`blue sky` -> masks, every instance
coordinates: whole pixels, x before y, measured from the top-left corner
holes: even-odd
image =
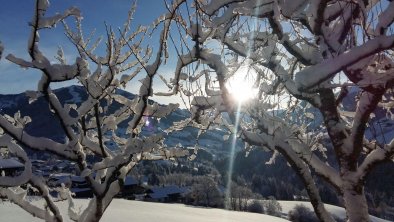
[[[127,13],[133,1],[126,0],[52,0],[46,15],[52,15],[56,12],[62,12],[71,6],[77,6],[82,12],[83,20],[82,24],[85,32],[85,36],[89,34],[92,30],[96,29],[96,37],[104,35],[105,31],[104,21],[115,28],[122,27],[127,17]],[[16,56],[28,59],[26,48],[30,32],[30,28],[28,24],[31,20],[33,15],[35,0],[0,0],[0,39],[5,47],[4,56],[11,53]],[[34,70],[25,70],[7,61],[3,58],[0,62],[0,94],[11,94],[24,92],[26,90],[35,90],[37,82],[40,77],[40,73]],[[58,46],[62,46],[69,63],[74,61],[76,54],[75,50],[63,33],[64,31],[62,25],[58,25],[55,29],[41,31],[41,36],[40,47],[47,57],[52,58],[56,53]],[[166,12],[163,0],[139,0],[137,5],[137,11],[134,16],[134,21],[132,24],[132,28],[139,24],[146,25],[150,25],[157,17]],[[157,48],[158,40],[154,37],[150,40],[153,48]],[[129,86],[129,91],[136,91],[138,86]],[[167,71],[172,68],[166,68]],[[160,84],[160,88],[164,88]],[[72,23],[72,20],[67,21]]]

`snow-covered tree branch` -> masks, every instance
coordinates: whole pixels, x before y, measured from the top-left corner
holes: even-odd
[[[189,105],[196,122],[201,123],[201,117],[218,116],[218,113],[228,113],[232,122],[230,129],[231,133],[238,133],[246,141],[255,146],[266,147],[283,155],[303,179],[316,213],[321,221],[334,221],[324,210],[319,193],[313,188],[316,181],[310,174],[313,173],[325,179],[343,198],[349,221],[369,221],[368,208],[364,190],[365,181],[369,172],[382,161],[393,161],[392,144],[388,141],[371,137],[367,132],[371,123],[390,115],[392,107],[393,63],[393,3],[389,1],[321,1],[296,0],[260,1],[195,1],[196,13],[186,32],[195,45],[187,56],[185,62],[179,58],[176,74],[168,86],[173,87],[172,93],[180,93],[190,97],[180,89],[191,84],[203,90],[193,94],[194,98]],[[232,98],[246,90],[245,86],[233,81],[234,75],[239,75],[238,81],[250,79],[249,87],[255,88],[256,93],[254,97],[241,103]],[[324,156],[327,151],[335,154],[336,162],[328,163]],[[203,68],[184,73],[192,63],[198,63]],[[200,87],[195,79],[208,83],[209,87]],[[349,100],[357,101],[354,107],[349,107],[345,102]],[[246,66],[247,72],[236,72]],[[194,75],[202,70],[206,75]],[[231,90],[230,84],[236,85]],[[187,92],[196,91],[190,88]],[[182,72],[185,77],[180,78]],[[219,94],[210,94],[214,91]]]
[[[165,118],[178,108],[178,104],[161,105],[148,99],[153,95],[153,80],[167,52],[167,39],[178,8],[185,1],[176,1],[170,6],[160,31],[159,48],[156,55],[152,55],[153,49],[145,44],[144,40],[150,27],[138,26],[135,31],[131,29],[131,24],[136,8],[136,4],[132,5],[123,27],[116,31],[106,24],[105,43],[105,55],[96,54],[96,49],[100,47],[101,37],[93,43],[93,35],[85,39],[82,27],[83,21],[79,9],[73,7],[60,14],[49,16],[45,15],[50,3],[46,0],[36,0],[28,47],[29,60],[9,53],[6,57],[8,61],[25,68],[35,69],[41,72],[41,78],[37,85],[37,91],[28,91],[29,103],[35,103],[39,97],[43,97],[62,128],[65,136],[63,143],[50,138],[37,137],[26,132],[25,127],[32,121],[30,117],[17,113],[12,117],[5,114],[0,116],[1,135],[0,140],[1,146],[6,148],[24,164],[24,171],[15,176],[0,177],[1,194],[33,215],[48,221],[63,221],[65,216],[60,213],[56,201],[69,201],[69,218],[74,221],[99,221],[114,197],[121,189],[130,170],[142,160],[161,160],[189,156],[188,150],[182,147],[167,147],[164,143],[165,138],[160,134],[146,135],[140,134],[146,123],[146,118]],[[75,163],[81,176],[89,186],[94,195],[87,208],[80,212],[75,211],[69,186],[57,187],[58,197],[54,198],[48,193],[51,189],[45,180],[32,172],[32,165],[25,149],[47,152],[55,156]],[[40,48],[40,32],[44,29],[50,29],[58,24],[63,25],[66,35],[78,53],[75,63],[69,64],[61,46],[57,51],[56,62],[51,61]],[[86,99],[76,104],[66,102],[58,97],[52,88],[52,84],[58,82],[66,83],[71,80],[77,80],[86,94]],[[139,88],[139,94],[132,98],[118,94],[116,90],[129,84],[139,87],[136,78],[137,74],[145,75]],[[42,209],[29,203],[25,196],[32,188],[41,195],[47,207]],[[126,132],[120,132],[117,127],[126,122],[128,126]],[[69,26],[67,22],[72,18],[76,20],[75,27]],[[87,155],[96,155],[94,162],[88,161]],[[105,141],[112,140],[116,145],[110,148]],[[0,42],[0,57],[5,49]],[[152,28],[157,31],[160,27],[156,24]]]

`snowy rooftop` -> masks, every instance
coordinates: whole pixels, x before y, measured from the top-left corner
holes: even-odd
[[[91,191],[91,189],[89,188],[71,188],[70,191],[74,193],[85,192]]]
[[[127,176],[125,179],[124,185],[126,186],[129,185],[137,185],[138,183],[138,181],[134,178],[130,176]]]
[[[9,169],[20,168],[24,168],[24,165],[20,162],[17,160],[12,158],[8,159],[6,159],[0,158],[0,169]]]
[[[160,198],[167,197],[167,195],[175,194],[179,194],[184,193],[187,191],[187,188],[181,187],[174,185],[168,185],[170,186],[158,187],[154,187],[150,189],[151,193],[149,195],[153,198]]]

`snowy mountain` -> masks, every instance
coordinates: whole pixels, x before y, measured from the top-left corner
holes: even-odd
[[[50,110],[50,107],[43,97],[39,97],[35,102],[29,104],[29,97],[24,93],[12,95],[0,95],[0,114],[12,115],[20,110],[21,116],[30,116],[33,121],[26,126],[26,131],[33,136],[45,137],[50,138],[59,142],[64,142],[65,136],[58,120]],[[230,148],[230,141],[223,141],[224,131],[219,129],[210,130],[200,136],[198,143],[201,147],[205,149],[215,156],[227,155]],[[189,111],[182,109],[178,109],[167,117],[159,120],[155,119],[149,119],[151,124],[143,129],[142,135],[148,135],[151,133],[161,132],[168,128],[175,122],[183,120],[190,116]],[[174,132],[166,136],[165,143],[170,146],[174,146],[180,144],[186,147],[195,145],[198,132],[197,128],[188,127],[183,130]],[[55,93],[63,105],[75,103],[79,106],[88,96],[82,86],[74,86],[76,85],[55,90]],[[131,99],[136,96],[124,90],[118,90],[115,92]],[[127,124],[122,123],[117,129],[126,133]],[[109,109],[120,109],[121,104],[114,102]],[[115,144],[110,141],[105,144],[110,148]],[[241,149],[243,143],[237,142],[237,149]]]
[[[63,142],[65,138],[64,132],[60,126],[60,123],[51,111],[49,106],[43,97],[38,98],[35,102],[29,104],[29,97],[24,93],[12,95],[0,95],[0,114],[14,115],[19,110],[22,116],[31,116],[32,122],[26,126],[26,130],[30,135],[50,138],[59,142]],[[373,138],[382,143],[386,143],[394,137],[394,121],[388,118],[382,110],[376,110],[375,117],[370,120],[370,127],[366,130],[366,135],[369,139]],[[210,130],[200,136],[198,144],[215,156],[222,157],[228,155],[231,145],[231,140],[224,140],[223,137],[227,133],[220,129]],[[189,111],[182,109],[178,109],[167,117],[159,120],[151,119],[151,125],[144,128],[142,133],[146,135],[155,132],[159,132],[165,130],[175,122],[183,120],[190,116]],[[166,136],[165,143],[170,146],[181,144],[184,146],[195,146],[198,130],[197,128],[188,127],[181,131],[174,132]],[[76,85],[58,89],[55,92],[62,104],[70,104],[74,103],[78,105],[88,97],[83,87]],[[319,112],[313,108],[299,109],[299,112],[307,112],[311,115],[303,115],[301,119],[297,109],[290,114],[294,116],[295,124],[299,124],[304,123],[308,125],[308,129],[313,130],[317,129],[323,121]],[[356,103],[354,99],[358,91],[350,88],[348,96],[343,99],[343,109],[348,112],[353,112],[356,108]],[[131,99],[136,96],[124,90],[117,90],[116,93]],[[285,110],[273,111],[278,115],[287,115]],[[126,131],[127,124],[119,125],[119,131]],[[242,142],[238,141],[236,149],[241,150],[243,146]],[[118,109],[122,105],[115,102],[112,109]],[[107,141],[106,146],[110,147],[115,144]],[[313,118],[309,118],[312,114]]]
[[[381,107],[379,107],[373,112],[374,116],[368,121],[369,126],[366,130],[366,137],[371,140],[374,139],[382,144],[388,144],[394,137],[394,120],[392,119],[394,116],[389,112],[388,112]],[[355,99],[360,92],[360,90],[354,87],[349,90],[348,95],[344,98],[343,103],[343,107],[345,111],[351,112],[355,112],[357,107],[355,106],[357,105]],[[392,95],[385,95],[384,97],[390,98]]]
[[[368,122],[368,126],[365,133],[366,138],[370,140],[375,140],[382,144],[388,144],[394,137],[394,115],[388,112],[381,107],[378,107],[373,113],[369,121]],[[305,125],[308,131],[319,131],[326,132],[324,128],[323,131],[320,127],[323,123],[323,118],[321,114],[318,109],[312,107],[305,102],[301,102],[298,106],[289,113],[287,110],[278,110],[272,111],[273,115],[276,115],[283,118],[287,115],[292,122],[292,124],[301,125]],[[357,108],[357,100],[359,96],[360,89],[355,87],[350,87],[348,90],[348,94],[343,98],[341,106],[339,111],[342,115],[350,124]],[[388,98],[390,98],[390,95],[384,95]]]

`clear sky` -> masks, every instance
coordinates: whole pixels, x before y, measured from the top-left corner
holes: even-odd
[[[104,22],[116,29],[123,26],[129,10],[132,4],[132,0],[52,0],[46,15],[52,15],[56,12],[62,12],[66,9],[72,6],[77,6],[82,12],[83,20],[82,24],[86,37],[92,30],[96,29],[96,37],[105,34],[105,27]],[[34,0],[0,0],[0,41],[2,41],[5,48],[3,57],[10,53],[16,56],[28,59],[27,48],[27,43],[30,32],[30,28],[27,24],[31,21],[34,11]],[[40,77],[40,73],[34,70],[24,70],[13,64],[7,61],[3,58],[0,62],[0,94],[11,94],[24,92],[26,90],[35,90],[38,81]],[[41,35],[40,48],[48,58],[53,58],[57,51],[58,46],[62,46],[69,63],[75,62],[76,51],[63,33],[64,31],[62,25],[58,25],[55,29],[41,31]],[[166,11],[163,0],[139,0],[137,3],[137,8],[132,25],[133,30],[138,24],[149,25],[158,17]],[[153,48],[157,48],[158,40],[154,37],[149,41]],[[129,91],[137,91],[138,85],[127,86]],[[168,67],[161,71],[171,75],[171,68]],[[163,85],[156,81],[158,89],[165,89]]]

